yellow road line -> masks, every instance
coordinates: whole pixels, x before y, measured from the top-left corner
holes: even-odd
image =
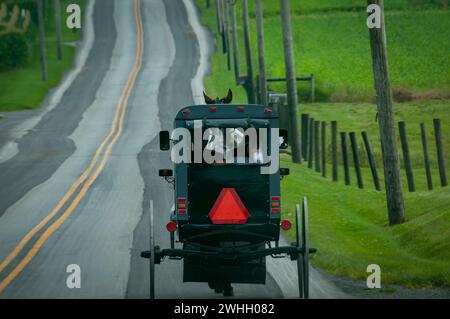
[[[112,125],[111,131],[99,147],[94,158],[87,169],[83,174],[72,186],[68,193],[62,198],[53,211],[36,226],[26,235],[4,261],[0,265],[0,272],[15,258],[32,237],[48,223],[51,218],[55,216],[77,189],[80,184],[88,177],[99,157],[103,149],[116,130],[116,126],[119,113],[120,113],[120,119],[117,131],[113,139],[107,148],[101,162],[98,167],[83,186],[78,194],[67,209],[39,238],[27,254],[6,278],[0,282],[0,293],[12,282],[28,264],[37,253],[51,234],[53,234],[72,213],[81,200],[102,171],[110,155],[112,148],[115,144],[123,131],[123,123],[128,101],[134,87],[137,76],[142,66],[142,62],[144,47],[143,27],[141,17],[140,0],[135,0],[135,15],[137,30],[137,42],[136,63],[134,68],[128,79],[123,93],[120,99]]]
[[[31,239],[57,214],[77,190],[80,185],[86,180],[94,167],[104,148],[116,131],[118,118],[122,107],[125,94],[130,86],[131,78],[135,71],[135,68],[128,78],[116,109],[112,124],[111,125],[111,129],[109,133],[98,148],[93,158],[88,167],[58,203],[48,216],[46,216],[43,220],[24,236],[20,242],[2,262],[0,265],[0,273],[15,259],[20,252]],[[136,54],[136,59],[138,59],[138,51]]]

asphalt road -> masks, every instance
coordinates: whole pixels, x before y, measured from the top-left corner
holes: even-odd
[[[0,125],[0,298],[147,298],[149,294],[148,261],[139,257],[140,251],[148,249],[148,209],[150,200],[154,200],[156,239],[161,246],[169,245],[165,226],[173,200],[171,186],[157,176],[158,169],[171,167],[169,154],[158,151],[157,138],[160,129],[170,129],[175,112],[184,105],[195,103],[201,95],[201,81],[207,68],[207,58],[214,45],[207,32],[201,29],[191,0],[142,0],[137,7],[133,0],[98,0],[89,2],[83,44],[79,49],[77,68],[65,77],[64,84],[52,92],[40,110],[6,114]],[[288,260],[268,260],[267,285],[235,285],[235,295],[241,298],[269,298],[296,297],[296,265]],[[218,298],[205,284],[182,283],[182,262],[168,261],[157,267],[156,292],[158,298]],[[311,296],[318,298],[347,298],[345,294],[312,269],[311,274]],[[78,264],[81,270],[81,289],[69,289],[66,284],[67,277],[66,266]]]

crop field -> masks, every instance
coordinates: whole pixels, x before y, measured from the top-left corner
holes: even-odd
[[[295,49],[296,69],[299,76],[315,75],[317,83],[317,100],[324,102],[373,102],[373,81],[369,39],[366,24],[367,15],[361,1],[292,1],[292,20]],[[400,101],[404,95],[420,98],[450,97],[450,61],[447,56],[450,49],[450,10],[436,7],[432,5],[408,6],[409,1],[388,1],[386,19],[390,69],[394,92]],[[217,27],[213,5],[207,15],[203,0],[197,0],[203,12],[202,19],[203,23],[216,33],[216,46],[217,52],[212,59],[212,75],[206,82],[206,88],[211,95],[223,94],[229,87],[233,88],[239,101],[245,101],[246,97],[243,88],[235,85],[232,72],[227,70],[226,55],[221,54],[221,40],[216,31]],[[284,77],[284,61],[278,1],[264,1],[267,75],[271,77]],[[251,13],[251,28],[253,59],[256,75],[257,65],[256,24],[253,13]],[[245,60],[241,18],[238,22],[241,73],[245,73]],[[299,83],[299,93],[303,101],[309,98],[308,83]],[[281,84],[270,84],[270,90],[277,93],[285,92],[285,86]],[[236,13],[240,17],[240,5]]]

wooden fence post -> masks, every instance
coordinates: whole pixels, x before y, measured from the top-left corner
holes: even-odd
[[[402,121],[398,123],[399,127],[400,137],[402,150],[403,154],[405,170],[407,176],[408,188],[410,192],[415,192],[415,185],[413,171],[410,156],[409,147],[407,139],[405,123],[406,122]]]
[[[350,132],[349,135],[350,137],[351,147],[353,155],[354,166],[357,177],[357,183],[359,188],[362,189],[364,188],[362,175],[361,172],[360,162],[359,158],[358,149],[355,132]]]
[[[309,140],[308,145],[309,143],[308,150],[308,168],[312,169],[313,165],[314,144],[314,118],[310,118],[309,121]]]
[[[58,60],[62,60],[63,58],[63,53],[62,34],[61,13],[61,5],[60,0],[55,0],[54,2],[56,29],[57,54]]]
[[[320,162],[320,121],[315,121],[314,124],[314,150],[315,164],[315,168],[316,172],[320,172],[321,171]]]
[[[441,130],[441,123],[440,119],[434,119],[433,121],[434,127],[436,146],[437,150],[437,154],[439,169],[440,176],[441,186],[448,186],[447,176],[446,173],[446,169],[444,153]]]
[[[247,70],[247,80],[249,100],[250,105],[255,103],[255,98],[254,75],[253,69],[252,52],[251,45],[250,28],[249,15],[248,0],[242,0],[243,18],[244,37],[245,47],[246,58]],[[293,154],[293,158],[295,157]]]
[[[236,3],[231,3],[232,8],[231,9],[231,15],[232,33],[233,51],[234,69],[235,77],[235,81],[236,85],[239,85],[240,79],[240,74],[239,65],[240,67],[239,50],[238,38],[237,29],[236,6]]]
[[[222,50],[223,54],[226,54],[227,52],[226,33],[226,22],[225,24],[226,9],[225,4],[226,0],[217,0],[219,4],[220,14],[221,30],[222,46]]]
[[[421,132],[421,137],[423,149],[424,159],[424,163],[427,181],[428,190],[432,190],[433,188],[431,171],[430,166],[430,164],[428,152],[428,146],[427,142],[425,124],[421,122],[420,126]]]
[[[216,0],[216,8],[217,24],[218,32],[222,37],[223,39],[223,29],[222,12],[222,0]]]
[[[331,137],[332,157],[332,180],[336,182],[338,181],[338,154],[337,137],[338,133],[337,128],[337,121],[332,121],[331,124]]]
[[[367,132],[363,131],[362,136],[364,143],[372,175],[375,188],[377,191],[381,191],[381,187],[377,170],[375,158],[368,138]]]
[[[309,115],[303,113],[301,116],[301,139],[302,151],[302,155],[305,160],[307,160],[308,138],[308,131]]]
[[[350,185],[349,162],[348,164],[348,160],[347,146],[346,137],[346,133],[344,132],[340,132],[341,142],[342,153],[344,170],[345,184],[346,185]]]
[[[326,167],[326,158],[327,160],[326,153],[327,155],[326,150],[327,147],[326,142],[326,122],[324,121],[322,121],[321,126],[321,148],[322,154],[321,158],[322,162],[322,176],[325,177],[327,176]]]
[[[224,16],[225,14],[224,30],[226,46],[227,60],[227,65],[228,71],[231,71],[231,61],[230,42],[229,36],[230,34],[229,22],[230,10],[230,6],[228,0],[225,0],[225,11]]]
[[[311,74],[311,102],[314,103],[315,101],[315,86],[316,88],[315,82],[315,78],[314,74]]]
[[[45,24],[44,17],[44,5],[43,0],[37,0],[38,20],[39,41],[40,47],[40,55],[41,73],[41,77],[43,81],[47,81],[48,77],[47,55],[46,50]]]

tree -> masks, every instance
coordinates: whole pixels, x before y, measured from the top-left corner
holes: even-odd
[[[389,222],[390,225],[402,224],[405,221],[403,196],[400,173],[400,164],[397,146],[393,105],[392,92],[389,75],[385,25],[384,16],[384,5],[383,0],[368,0],[368,5],[373,7],[375,10],[368,19],[380,19],[377,24],[372,25],[369,29],[371,50],[376,93],[376,99],[378,111],[378,118],[383,158],[386,194]]]

